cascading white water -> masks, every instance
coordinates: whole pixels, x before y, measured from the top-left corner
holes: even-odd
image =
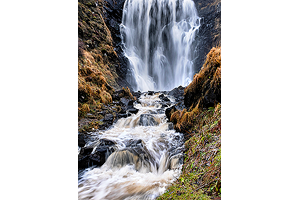
[[[134,90],[146,91],[151,90],[170,90],[180,85],[185,86],[191,82],[194,73],[192,60],[193,58],[192,52],[194,36],[200,25],[200,19],[197,15],[197,11],[192,0],[126,0],[124,5],[122,22],[121,26],[121,33],[124,45],[125,56],[129,59],[130,65],[130,71],[128,75],[128,80]]]
[[[78,200],[88,199],[97,200],[113,200],[154,199],[165,192],[167,186],[179,177],[181,170],[184,146],[182,134],[170,129],[170,122],[167,122],[164,112],[167,107],[162,108],[163,101],[159,97],[160,93],[152,95],[145,94],[140,97],[139,103],[134,105],[139,111],[135,114],[129,117],[120,119],[115,123],[111,129],[93,134],[99,139],[85,145],[94,148],[93,153],[99,145],[101,139],[109,140],[114,142],[115,151],[109,155],[105,162],[101,167],[89,168],[79,175],[78,190]],[[175,103],[171,96],[169,96],[171,102],[167,104],[171,106]]]

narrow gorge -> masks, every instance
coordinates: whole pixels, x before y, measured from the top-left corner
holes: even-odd
[[[88,1],[79,0],[78,5],[78,146],[78,199],[187,199],[191,197],[199,199],[218,199],[221,193],[220,188],[221,181],[220,177],[221,83],[220,11],[221,5],[220,1],[186,0],[112,0]]]

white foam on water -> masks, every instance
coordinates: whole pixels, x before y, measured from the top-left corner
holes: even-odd
[[[192,53],[195,48],[194,40],[196,33],[200,26],[200,17],[198,17],[195,5],[192,0],[126,0],[124,4],[122,23],[120,26],[121,35],[124,46],[124,52],[129,61],[129,65],[130,71],[128,75],[128,82],[132,85],[134,90],[146,91],[151,90],[170,90],[180,85],[185,86],[192,80],[195,72],[193,66],[194,55]]]
[[[154,199],[165,192],[167,186],[177,179],[181,172],[181,163],[178,162],[178,158],[182,157],[183,147],[183,135],[174,131],[176,130],[169,130],[167,121],[164,114],[156,114],[161,108],[159,93],[152,95],[142,95],[139,100],[140,104],[134,106],[139,109],[138,113],[126,118],[119,119],[115,125],[111,129],[104,131],[97,132],[99,139],[107,139],[115,142],[118,150],[109,156],[105,163],[100,167],[87,169],[80,178],[78,184],[78,199],[82,200],[86,199],[99,200],[109,199],[113,200],[124,199],[130,200],[137,199]],[[132,157],[133,162],[137,162],[138,155],[134,155],[127,151],[126,145],[129,141],[142,140],[143,149],[150,155],[151,159],[149,159],[150,164],[148,165],[148,161],[142,162],[138,168],[134,164],[130,164],[123,166],[114,164],[116,158],[124,155]],[[140,117],[144,114],[150,114],[157,123],[156,125],[148,126],[144,126],[140,124]],[[96,147],[98,143],[92,141],[89,145]]]

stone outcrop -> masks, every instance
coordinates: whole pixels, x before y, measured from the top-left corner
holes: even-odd
[[[221,46],[221,0],[193,0],[195,4],[196,8],[198,12],[198,16],[201,17],[201,25],[198,33],[195,38],[198,42],[195,53],[197,57],[194,62],[194,67],[196,72],[198,72],[206,60],[206,56],[212,48],[217,46]]]

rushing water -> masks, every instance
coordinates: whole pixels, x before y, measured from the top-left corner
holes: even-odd
[[[121,29],[121,33],[124,45],[124,52],[130,63],[130,71],[128,75],[128,80],[135,90],[145,91],[152,90],[170,90],[180,85],[185,86],[191,82],[194,73],[193,66],[193,50],[195,46],[193,42],[195,34],[200,26],[200,19],[197,15],[197,13],[193,0],[126,0],[124,5]]]
[[[129,117],[120,119],[115,123],[111,129],[93,134],[98,138],[85,146],[93,146],[94,151],[103,139],[115,142],[114,152],[107,151],[107,157],[105,163],[100,167],[92,167],[86,170],[80,175],[78,185],[78,198],[81,200],[86,199],[99,200],[112,199],[110,200],[149,199],[154,199],[165,192],[166,187],[180,176],[183,156],[183,135],[172,130],[169,122],[167,122],[165,115],[166,103],[159,98],[159,93],[152,95],[142,94],[138,102],[134,105],[139,111],[135,114]],[[167,106],[174,104],[174,100],[169,95],[170,101]]]

